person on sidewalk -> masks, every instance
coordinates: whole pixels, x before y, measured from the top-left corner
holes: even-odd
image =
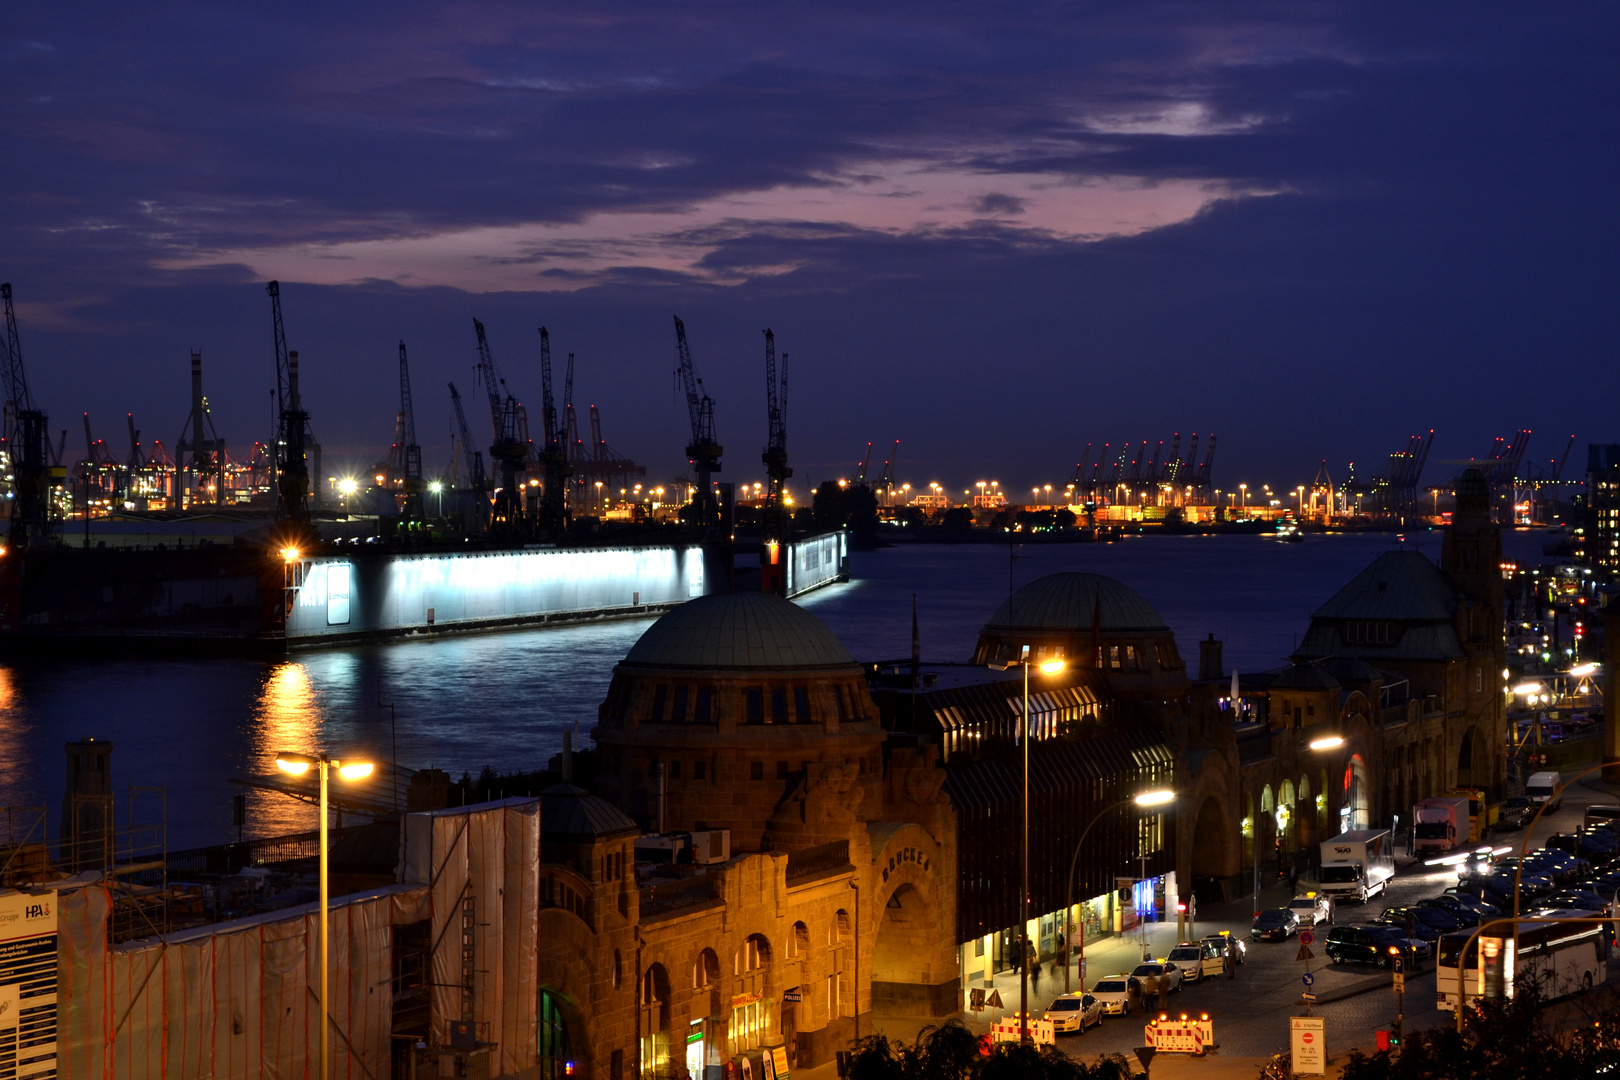
[[[1228,979],[1235,979],[1237,966],[1236,947],[1234,939],[1228,937],[1223,953],[1223,966]]]
[[[1152,974],[1148,974],[1141,977],[1142,998],[1145,1009],[1151,1013],[1159,1010],[1159,982],[1158,977]]]

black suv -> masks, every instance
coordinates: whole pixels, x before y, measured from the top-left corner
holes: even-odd
[[[1408,971],[1415,974],[1421,969],[1422,960],[1433,953],[1426,943],[1410,940],[1388,926],[1335,926],[1328,935],[1325,950],[1333,963],[1370,963],[1380,967],[1390,967],[1392,946],[1401,950],[1406,959]]]

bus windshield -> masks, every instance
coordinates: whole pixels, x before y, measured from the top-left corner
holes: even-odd
[[[1456,967],[1462,950],[1471,935],[1465,934],[1451,934],[1442,936],[1438,944],[1437,957],[1437,965],[1443,967]],[[1469,946],[1467,954],[1467,966],[1477,966],[1478,946],[1477,940],[1473,945]]]

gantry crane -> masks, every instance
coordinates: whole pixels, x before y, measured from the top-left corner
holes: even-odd
[[[202,354],[200,350],[191,350],[191,409],[176,448],[180,456],[179,465],[181,478],[188,467],[196,478],[197,492],[190,501],[194,506],[209,486],[209,478],[213,480],[216,504],[223,501],[225,444],[217,435],[203,390],[202,371]],[[280,326],[278,302],[275,325]],[[278,343],[284,340],[278,332]],[[278,348],[278,362],[282,350]]]
[[[302,408],[299,391],[297,353],[288,351],[282,315],[278,280],[266,285],[272,306],[273,335],[277,382],[278,429],[276,441],[275,485],[276,489],[275,517],[277,521],[289,523],[295,533],[307,532],[310,524],[310,485],[306,446],[310,416]],[[200,438],[200,432],[194,432],[194,439]]]
[[[486,527],[486,512],[488,508],[487,488],[482,453],[474,447],[464,413],[461,396],[452,382],[448,384],[463,453],[465,458],[470,492],[471,519],[466,523],[467,532],[481,535]]]
[[[786,588],[786,553],[784,549],[789,533],[789,518],[784,503],[786,480],[793,475],[788,465],[786,423],[788,377],[788,353],[783,353],[779,373],[773,332],[768,327],[764,332],[768,442],[762,457],[767,477],[767,492],[762,511],[763,536],[761,585],[763,591],[784,596]]]
[[[550,341],[547,327],[539,328],[541,354],[542,410],[544,442],[540,455],[543,474],[541,524],[554,540],[566,534],[569,522],[567,501],[565,495],[568,478],[572,473],[568,458],[568,447],[565,443],[565,432],[559,421],[553,389]],[[565,383],[565,399],[571,400],[573,357],[570,353],[567,379]]]
[[[688,406],[692,441],[686,448],[686,454],[696,473],[696,484],[692,504],[692,521],[707,528],[719,525],[719,507],[713,491],[711,477],[721,469],[720,458],[724,450],[717,442],[713,413],[714,403],[703,387],[702,380],[696,377],[682,320],[674,317],[679,377],[682,381]]]
[[[51,542],[53,526],[50,510],[50,474],[51,444],[48,433],[48,416],[34,402],[28,390],[10,283],[2,283],[0,295],[4,305],[7,361],[5,371],[6,393],[11,406],[14,426],[10,448],[13,474],[13,492],[8,545],[18,549],[43,547]]]
[[[859,486],[865,484],[870,462],[873,445],[869,440],[866,446],[866,451],[854,480],[854,485]]]
[[[396,473],[402,483],[401,524],[406,527],[419,526],[424,521],[421,449],[417,439],[409,374],[406,344],[402,339],[399,344],[400,412],[401,437],[396,448]]]
[[[895,483],[894,466],[897,459],[900,440],[896,439],[891,450],[889,457],[885,460],[883,470],[875,489],[882,492],[885,504],[888,504]]]
[[[494,503],[490,530],[492,535],[507,541],[517,541],[525,538],[528,530],[522,477],[530,451],[525,409],[508,390],[493,361],[483,324],[474,318],[477,343],[479,377],[487,392],[494,436],[490,449],[491,466],[500,468],[500,485]]]

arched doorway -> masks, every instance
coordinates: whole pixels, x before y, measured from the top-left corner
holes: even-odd
[[[1230,833],[1224,805],[1219,797],[1213,794],[1206,797],[1201,804],[1195,824],[1191,867],[1194,894],[1206,902],[1224,902],[1225,898],[1221,880],[1232,876],[1235,872],[1230,853]]]
[[[749,936],[735,955],[733,969],[736,975],[728,1033],[729,1051],[734,1054],[741,1050],[757,1048],[766,1042],[770,1034],[770,1000],[774,989],[770,975],[772,952],[769,942],[763,935],[755,934]]]
[[[872,990],[874,1011],[900,1015],[931,1015],[930,989],[936,978],[929,961],[934,952],[930,944],[937,938],[934,912],[925,895],[909,882],[902,882],[888,897],[878,926],[872,958]]]
[[[543,988],[539,991],[538,1034],[539,1080],[561,1080],[573,1074],[576,1061],[570,1019],[577,1023],[579,1018],[577,1009],[572,1001],[554,990]]]
[[[1459,742],[1457,760],[1456,787],[1484,789],[1489,785],[1491,778],[1489,755],[1476,725],[1469,725]]]
[[[720,1024],[722,1013],[720,972],[718,955],[711,948],[703,948],[694,960],[691,972],[692,997],[689,1011],[691,1016],[686,1037],[685,1059],[688,1075],[700,1078],[708,1065],[723,1066],[723,1047],[719,1046]]]
[[[1242,824],[1243,840],[1243,849],[1242,854],[1243,862],[1242,871],[1251,874],[1255,863],[1257,828],[1253,793],[1244,792],[1244,816]]]
[[[1344,797],[1340,808],[1341,831],[1369,828],[1371,820],[1368,789],[1364,762],[1359,754],[1354,754],[1346,764],[1343,776]]]
[[[673,1063],[670,1057],[669,1023],[670,1019],[670,988],[667,973],[661,964],[653,963],[642,975],[640,990],[640,1076],[661,1078],[673,1075]]]
[[[1285,860],[1290,857],[1297,844],[1295,787],[1290,780],[1284,780],[1280,788],[1275,814],[1280,842],[1278,848],[1281,857]]]
[[[1260,799],[1260,811],[1256,821],[1256,857],[1262,870],[1274,856],[1276,845],[1276,835],[1275,803],[1271,785],[1263,786]]]
[[[1315,816],[1311,792],[1311,784],[1308,775],[1300,777],[1294,814],[1296,850],[1307,851],[1311,848],[1316,838],[1315,829]]]

